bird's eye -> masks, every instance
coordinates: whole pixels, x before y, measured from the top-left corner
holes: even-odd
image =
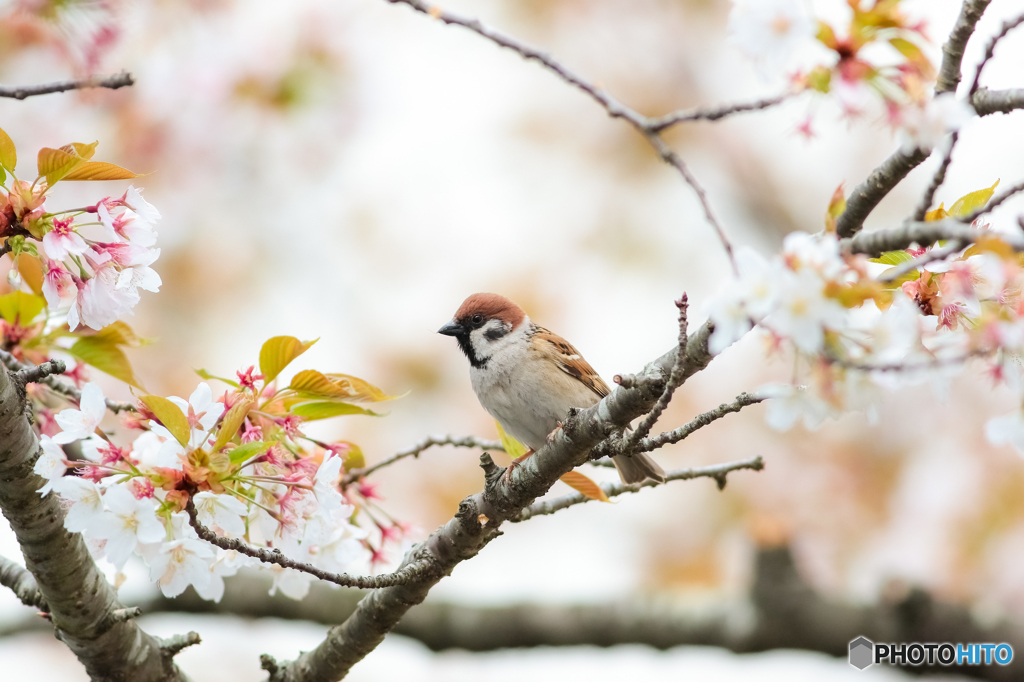
[[[472,322],[474,326],[480,326],[483,322],[483,316],[480,314],[475,314],[472,318]]]

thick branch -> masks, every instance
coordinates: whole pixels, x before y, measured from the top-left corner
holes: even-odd
[[[48,606],[39,589],[35,579],[30,572],[4,557],[0,556],[0,584],[12,590],[21,602],[27,606],[34,607],[44,612],[49,611]]]
[[[471,436],[457,438],[447,435],[445,436],[430,436],[414,446],[398,453],[378,463],[366,467],[353,469],[346,473],[342,481],[342,488],[359,479],[368,476],[378,470],[409,457],[418,457],[420,453],[434,446],[448,446],[468,448],[476,448],[494,451],[504,451],[504,448],[500,442],[481,439]]]
[[[943,58],[939,71],[935,90],[936,94],[955,91],[961,79],[961,66],[966,46],[978,22],[991,0],[965,0],[962,6],[960,14],[953,28],[947,41],[943,46]]]
[[[837,234],[842,238],[851,237],[861,230],[865,220],[883,198],[916,167],[929,157],[929,152],[918,148],[909,153],[901,149],[894,153],[868,176],[866,180],[855,188],[847,199],[846,209],[839,217],[836,224]]]
[[[191,496],[187,501],[186,509],[191,525],[201,539],[225,550],[232,550],[257,559],[265,563],[277,565],[310,574],[320,579],[343,587],[376,588],[400,585],[415,581],[433,572],[434,568],[431,561],[425,560],[405,564],[400,570],[393,573],[374,576],[353,576],[346,574],[338,574],[320,569],[312,565],[290,559],[278,550],[273,550],[252,546],[238,539],[221,537],[200,522]]]
[[[42,598],[47,605],[56,634],[77,656],[92,679],[138,681],[185,679],[170,659],[162,656],[158,640],[143,632],[133,620],[119,621],[113,614],[122,607],[113,589],[90,557],[81,535],[67,532],[63,525],[64,513],[55,493],[43,498],[36,492],[46,481],[34,473],[33,465],[40,451],[39,443],[24,414],[24,400],[7,371],[0,369],[0,509],[8,520],[20,544],[28,569],[35,578]]]
[[[676,470],[665,474],[665,483],[648,479],[641,483],[631,484],[617,483],[601,485],[602,489],[608,497],[637,492],[644,488],[661,486],[670,481],[683,480],[706,477],[715,479],[719,489],[724,489],[727,475],[731,472],[743,469],[759,471],[764,468],[762,458],[758,456],[746,460],[711,466]],[[522,510],[519,516],[509,520],[514,523],[528,520],[536,516],[549,515],[566,508],[593,501],[579,492],[548,500],[537,502]]]
[[[1024,108],[1024,89],[989,90],[988,88],[981,88],[971,96],[970,103],[980,117],[995,113],[1005,113]]]
[[[99,88],[115,89],[133,85],[135,80],[127,71],[111,76],[96,76],[82,79],[62,81],[46,84],[26,86],[10,86],[0,85],[0,97],[11,98],[23,100],[29,97],[80,89]]]
[[[503,522],[519,517],[521,511],[545,493],[565,473],[587,461],[591,449],[610,434],[621,430],[634,419],[649,411],[663,390],[665,377],[676,360],[677,349],[673,349],[650,364],[632,380],[632,388],[619,387],[590,409],[571,411],[563,425],[547,444],[505,476],[485,452],[481,459],[486,483],[483,491],[463,500],[455,517],[408,553],[402,565],[430,560],[438,570],[406,584],[374,590],[360,602],[355,612],[340,625],[332,629],[318,647],[284,666],[267,661],[272,682],[333,682],[345,676],[351,667],[374,649],[412,606],[421,602],[434,584],[461,562],[473,557],[500,533],[499,527]],[[690,336],[681,365],[684,379],[707,366],[712,358],[706,347],[713,325],[706,323]]]
[[[57,393],[73,399],[78,403],[81,399],[82,392],[73,385],[42,372],[40,378],[31,380],[41,383]],[[38,367],[42,367],[19,361],[9,352],[0,350],[0,360],[6,368],[20,375],[24,372],[36,372]],[[116,414],[122,411],[135,411],[135,407],[129,403],[106,399],[105,402],[108,410]],[[63,367],[63,361],[50,361],[59,362]],[[34,374],[26,374],[26,376],[34,376]]]
[[[871,232],[860,232],[854,238],[841,240],[841,248],[848,253],[858,253],[876,257],[885,251],[902,250],[916,243],[920,246],[928,246],[940,240],[956,240],[966,245],[986,237],[996,237],[1005,242],[1017,251],[1024,251],[1024,237],[976,229],[956,219],[949,218],[941,221],[908,223],[899,227]]]

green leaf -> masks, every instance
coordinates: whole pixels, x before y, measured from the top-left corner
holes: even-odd
[[[46,307],[45,299],[36,295],[18,291],[0,297],[0,314],[8,323],[26,326]]]
[[[9,171],[14,171],[16,166],[17,159],[16,148],[14,142],[6,132],[0,129],[0,167]]]
[[[304,342],[290,336],[278,336],[270,339],[264,343],[261,349],[259,358],[261,372],[264,376],[264,380],[267,385],[276,378],[285,367],[311,347],[318,339]]]
[[[374,416],[384,416],[380,414],[352,404],[339,402],[307,402],[295,406],[290,410],[291,414],[302,417],[310,421],[339,416],[356,414]]]
[[[187,447],[191,432],[188,419],[179,406],[167,399],[159,396],[149,395],[140,399],[183,447]]]
[[[119,347],[107,340],[93,336],[87,336],[79,339],[68,351],[75,358],[131,385],[142,388],[135,376],[127,357]]]
[[[364,454],[359,446],[350,442],[342,441],[338,444],[343,443],[349,447],[344,454],[344,458],[343,467],[346,472],[356,469],[360,469],[366,466],[366,463]]]
[[[913,258],[911,254],[904,250],[898,251],[890,251],[882,253],[880,257],[869,259],[872,263],[878,263],[895,266],[908,261]]]
[[[966,194],[955,202],[948,210],[948,214],[954,217],[964,217],[983,207],[992,197],[999,183],[998,179],[991,187]]]
[[[221,427],[214,445],[211,452],[217,452],[234,438],[254,404],[251,400],[243,399],[230,408],[223,419]]]
[[[202,378],[208,380],[218,380],[227,384],[235,388],[239,388],[240,387],[239,383],[233,380],[210,374],[206,369],[195,369],[194,372]]]
[[[18,271],[21,275],[23,280],[35,294],[42,296],[42,286],[44,279],[41,262],[38,258],[27,253],[23,252],[17,256]]]
[[[132,179],[138,177],[138,174],[113,164],[105,162],[87,162],[77,166],[62,178],[66,181],[100,181]]]
[[[514,459],[524,455],[528,449],[521,443],[505,432],[500,423],[495,420],[496,426],[500,440],[506,453]]]
[[[273,444],[260,441],[253,441],[242,445],[230,451],[230,461],[234,464],[240,464],[251,458],[266,452]]]

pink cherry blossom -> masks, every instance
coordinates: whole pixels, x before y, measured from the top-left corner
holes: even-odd
[[[64,220],[54,220],[53,227],[42,239],[44,253],[53,260],[62,261],[70,254],[80,255],[88,251],[88,246],[83,238],[76,233],[72,225],[72,218]]]

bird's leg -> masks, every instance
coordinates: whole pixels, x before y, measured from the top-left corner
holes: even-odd
[[[513,459],[509,466],[505,470],[502,477],[505,483],[510,483],[512,473],[516,467],[535,453],[535,451],[531,448],[522,455]]]

